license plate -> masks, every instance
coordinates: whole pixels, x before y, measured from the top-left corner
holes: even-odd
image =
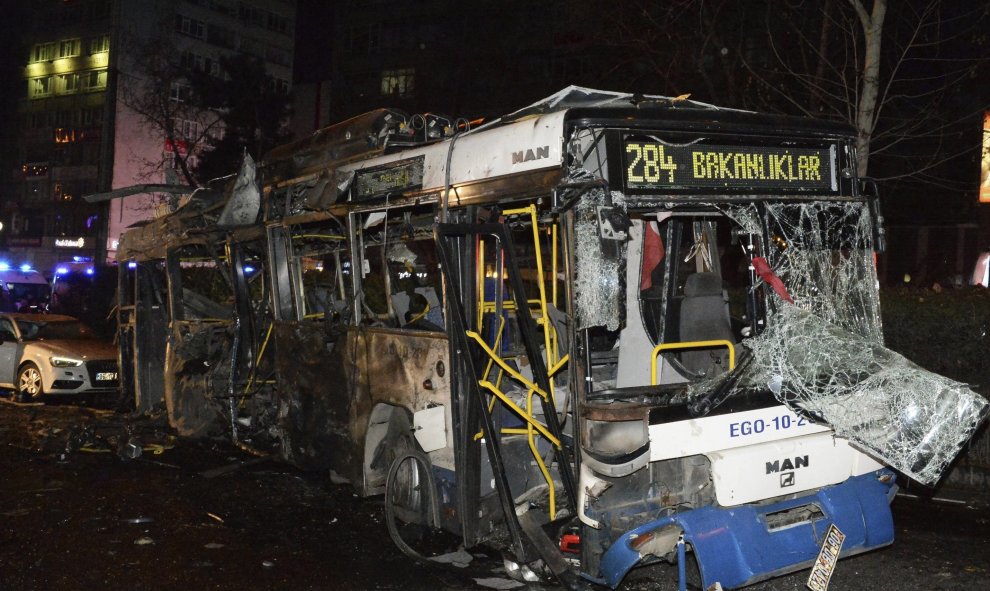
[[[830,579],[834,571],[846,536],[832,523],[829,528],[817,559],[813,566],[809,577],[806,586],[813,591],[827,591]]]
[[[98,372],[95,377],[96,381],[115,381],[117,378],[117,372]]]

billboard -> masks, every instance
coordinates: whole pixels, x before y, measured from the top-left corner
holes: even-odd
[[[981,155],[981,178],[979,193],[979,203],[990,203],[990,111],[985,113],[983,125],[983,137]]]

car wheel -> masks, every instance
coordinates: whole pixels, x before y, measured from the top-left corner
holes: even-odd
[[[32,363],[26,363],[20,370],[18,374],[18,395],[21,400],[32,400],[36,401],[40,399],[44,393],[42,377],[38,367]]]

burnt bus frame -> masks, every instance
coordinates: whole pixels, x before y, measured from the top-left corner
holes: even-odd
[[[458,502],[466,546],[477,540],[477,509],[479,498],[480,457],[472,443],[475,426],[480,422],[486,434],[485,442],[499,498],[516,555],[521,559],[529,554],[522,536],[524,528],[516,514],[510,486],[506,476],[493,418],[485,409],[486,401],[478,383],[478,373],[466,333],[469,327],[466,318],[473,316],[473,310],[464,310],[473,300],[475,237],[488,236],[495,239],[507,265],[510,291],[517,308],[523,344],[531,361],[534,380],[546,392],[550,391],[548,371],[540,354],[536,324],[530,314],[510,232],[503,223],[440,223],[435,226],[435,237],[446,287],[448,319],[451,352],[452,392],[455,427],[458,431],[455,444],[455,460],[457,464],[459,497]],[[571,512],[575,511],[576,488],[567,447],[563,444],[555,453]],[[563,437],[556,410],[551,402],[540,399],[549,431],[560,441]]]

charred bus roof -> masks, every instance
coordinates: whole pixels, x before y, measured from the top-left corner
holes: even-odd
[[[412,120],[396,111],[378,110],[322,130],[312,137],[271,152],[264,173],[267,189],[277,191],[290,186],[306,186],[306,194],[270,219],[289,217],[304,213],[346,206],[356,210],[377,206],[387,199],[395,206],[408,200],[423,202],[437,199],[449,190],[458,204],[485,202],[510,194],[518,198],[549,193],[565,181],[576,155],[568,153],[576,131],[601,129],[608,135],[610,170],[597,171],[611,186],[645,194],[664,197],[694,193],[702,196],[782,193],[818,197],[854,196],[857,189],[843,180],[851,177],[854,131],[847,125],[716,107],[687,99],[636,95],[570,87],[550,97],[488,123],[450,137],[425,138],[418,146],[407,143]],[[690,169],[693,158],[709,158],[709,168],[728,158],[751,158],[751,171],[741,168],[738,180],[723,162],[708,183],[681,179],[669,185],[629,186],[622,151],[636,132],[651,134],[652,141],[682,159],[681,170]],[[828,166],[811,171],[830,175],[808,185],[797,167],[797,158],[809,158]],[[711,146],[704,155],[680,150],[687,145]],[[793,159],[794,173],[782,165]]]
[[[670,145],[706,142],[720,148],[745,145],[772,149],[776,146],[822,151],[822,158],[832,157],[832,187],[798,187],[796,192],[818,197],[856,194],[855,187],[837,186],[852,164],[853,131],[850,126],[796,117],[763,114],[714,106],[680,97],[674,98],[603,91],[572,86],[533,104],[472,129],[464,120],[455,121],[432,115],[408,115],[396,110],[378,109],[319,130],[312,135],[271,150],[259,165],[259,176],[264,188],[260,208],[266,221],[281,220],[347,208],[358,210],[376,206],[388,199],[391,203],[436,201],[450,189],[451,198],[461,205],[496,200],[510,193],[515,199],[547,194],[567,181],[568,167],[574,163],[567,145],[577,129],[605,129],[612,134],[610,171],[599,171],[618,189],[620,179],[628,193],[650,193],[667,197],[695,193],[708,198],[730,187],[729,193],[770,193],[788,190],[788,185],[769,182],[746,185],[681,183],[667,190],[646,186],[629,186],[619,146],[637,132],[663,133]],[[205,239],[212,232],[224,232],[215,222],[232,198],[231,180],[226,185],[199,190],[173,214],[128,231],[121,241],[117,259],[160,258],[169,247]],[[294,186],[292,200],[272,194]]]

